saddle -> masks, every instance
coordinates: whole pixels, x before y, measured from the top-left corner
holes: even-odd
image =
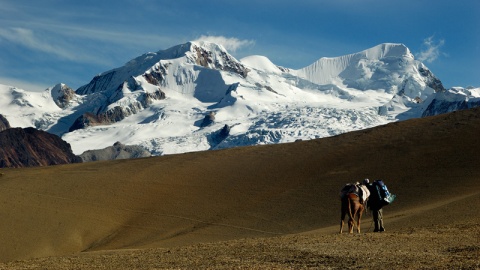
[[[370,195],[370,192],[366,186],[357,182],[358,183],[349,183],[344,186],[340,192],[340,197],[341,199],[345,198],[348,194],[353,194],[359,197],[361,204],[365,203]]]

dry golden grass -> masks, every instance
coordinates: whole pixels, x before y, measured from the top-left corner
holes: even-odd
[[[427,118],[412,120],[323,139],[278,145],[250,147],[139,159],[19,169],[2,169],[0,180],[0,242],[0,269],[100,269],[211,268],[224,269],[318,268],[322,269],[371,268],[395,269],[414,268],[479,268],[480,204],[480,108]],[[390,190],[398,196],[395,203],[385,208],[386,233],[371,233],[371,216],[363,217],[363,234],[337,234],[340,214],[339,191],[345,183],[359,181],[366,177],[385,180]]]

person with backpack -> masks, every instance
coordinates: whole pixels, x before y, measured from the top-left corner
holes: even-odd
[[[367,187],[370,192],[370,196],[367,202],[367,207],[372,211],[373,219],[375,225],[374,232],[384,232],[385,230],[383,220],[383,214],[382,207],[391,203],[392,203],[396,196],[390,193],[385,185],[382,180],[377,180],[372,183],[370,183],[369,179],[364,179],[362,183]]]

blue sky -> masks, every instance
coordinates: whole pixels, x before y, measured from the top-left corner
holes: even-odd
[[[41,90],[60,82],[65,83],[75,89],[91,80],[97,74],[121,66],[133,58],[147,52],[153,52],[192,40],[204,38],[222,43],[235,57],[240,58],[250,55],[265,55],[275,64],[295,69],[304,67],[323,57],[332,57],[357,52],[385,42],[402,43],[408,46],[417,59],[421,59],[446,86],[480,86],[480,1],[476,0],[322,0],[244,0],[240,1],[216,0],[80,0],[0,0],[0,84],[12,85],[29,90]]]

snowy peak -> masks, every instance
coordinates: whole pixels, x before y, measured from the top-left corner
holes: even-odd
[[[147,53],[128,62],[123,66],[103,73],[94,77],[90,83],[77,89],[75,93],[83,95],[95,92],[113,91],[119,89],[124,82],[129,80],[133,77],[137,77],[141,75],[147,76],[153,72],[161,72],[154,79],[150,77],[147,82],[156,85],[161,85],[169,67],[175,63],[175,66],[184,65],[194,65],[214,69],[236,73],[243,77],[247,76],[248,70],[237,60],[227,52],[223,46],[213,43],[201,41],[199,42],[188,42],[184,44],[178,45],[165,50],[161,50],[155,53]]]
[[[156,100],[160,100],[180,94],[187,98],[192,97],[202,102],[219,102],[225,95],[227,91],[231,86],[224,81],[222,71],[245,79],[249,70],[227,52],[223,46],[208,42],[189,42],[153,53],[147,53],[130,61],[123,66],[103,73],[95,77],[90,83],[79,88],[76,93],[82,95],[96,95],[93,99],[100,101],[100,106],[86,112],[76,120],[70,131],[89,126],[116,123],[147,108]]]
[[[410,51],[404,44],[388,43],[384,43],[363,51],[357,54],[362,54],[368,59],[375,60],[379,60],[385,58],[391,57],[396,58],[409,58],[413,59],[414,57]]]
[[[208,68],[231,72],[235,73],[245,78],[249,71],[246,67],[227,52],[223,46],[214,43],[206,42],[202,41],[202,42],[191,43],[191,51],[192,55],[195,60],[195,64]]]
[[[372,69],[379,66],[379,62],[383,63],[385,61],[391,62],[397,59],[413,60],[413,56],[404,44],[385,43],[360,52],[343,56],[330,58],[324,57],[315,62],[311,65],[299,70],[298,74],[303,77],[315,83],[322,84],[329,84],[339,82],[341,82],[346,79],[360,80],[361,79],[368,79],[373,76]],[[353,88],[363,88],[368,86],[366,85],[362,85],[359,81],[356,85],[352,85]]]
[[[271,62],[271,60],[264,56],[257,55],[253,55],[240,59],[240,62],[248,67],[265,72],[270,73],[280,74],[280,73],[288,71],[288,69],[278,66]]]
[[[328,84],[342,85],[346,87],[362,90],[382,90],[388,93],[404,95],[412,99],[424,99],[430,94],[436,91],[444,90],[443,86],[439,80],[420,62],[416,60],[408,48],[404,44],[385,43],[360,52],[343,56],[331,58],[322,58],[311,65],[297,71],[298,76],[315,83],[323,85]]]

